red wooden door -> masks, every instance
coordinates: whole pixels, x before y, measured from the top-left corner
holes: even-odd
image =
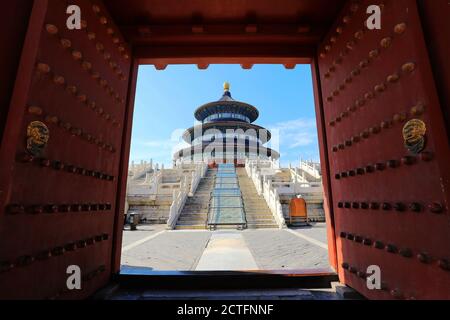
[[[122,140],[124,132],[130,68],[129,50],[107,13],[101,1],[80,0],[67,2],[62,0],[46,1],[35,1],[0,152],[0,242],[0,298],[85,298],[107,283],[112,273],[114,229],[122,219],[116,201],[120,175]],[[70,30],[66,27],[67,5],[77,5],[81,8],[82,30]],[[66,281],[69,276],[66,272],[70,265],[80,266],[82,278],[82,290],[67,290]]]
[[[422,32],[416,0],[391,0],[381,1],[382,30],[370,30],[364,25],[368,16],[365,9],[374,2],[366,0],[349,3],[320,47],[317,56],[321,86],[326,143],[329,160],[334,230],[340,280],[369,298],[378,299],[413,299],[450,298],[450,273],[449,172],[450,166],[449,147]],[[366,284],[367,268],[372,265],[380,266],[382,289],[370,290]]]

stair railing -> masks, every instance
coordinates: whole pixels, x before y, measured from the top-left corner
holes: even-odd
[[[169,213],[169,217],[167,221],[167,225],[169,229],[174,229],[181,213],[182,209],[183,209],[187,199],[189,191],[187,185],[187,177],[185,176],[182,180],[179,191],[174,190],[173,199],[174,197]]]
[[[302,175],[298,172],[299,170],[299,168],[290,168],[291,178],[294,183],[308,183],[308,180]]]
[[[242,193],[241,187],[240,184],[239,179],[237,179],[237,184],[239,187],[240,193],[240,197],[242,205],[242,213],[243,219],[245,222],[244,228],[247,229],[248,227],[248,220],[246,214],[244,199]]]
[[[202,178],[205,177],[208,167],[205,163],[201,163],[203,164],[198,164],[195,169],[192,173],[191,184],[189,195],[191,197],[194,195],[197,189]]]
[[[212,187],[213,185],[213,191],[210,192],[210,197],[208,203],[207,213],[207,217],[205,223],[205,227],[207,230],[209,226],[210,214],[211,208],[211,204],[212,194],[213,194],[216,183],[217,176],[214,176]]]
[[[303,161],[301,161],[300,164],[300,169],[304,170],[307,173],[316,179],[321,179],[321,175],[319,171],[319,170],[307,162]]]
[[[205,223],[205,229],[208,229],[210,216],[211,204],[212,192],[210,192],[210,198],[208,202],[207,213],[207,215]]]
[[[169,213],[169,217],[167,223],[168,228],[173,229],[175,228],[182,211],[186,203],[187,198],[194,195],[198,187],[201,180],[205,175],[208,168],[208,166],[204,163],[197,165],[191,176],[190,187],[188,187],[187,176],[184,176],[181,181],[179,191],[174,191],[173,197],[173,201]]]

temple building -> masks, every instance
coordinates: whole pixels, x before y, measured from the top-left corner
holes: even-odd
[[[225,163],[233,163],[237,166],[243,166],[246,160],[260,159],[264,160],[275,159],[279,159],[279,152],[263,146],[272,139],[270,131],[253,123],[258,119],[259,115],[258,109],[252,105],[234,100],[231,95],[230,90],[230,84],[226,82],[224,85],[224,94],[220,100],[208,103],[199,107],[194,114],[200,124],[187,129],[183,135],[183,139],[191,146],[177,152],[174,156],[174,161],[179,163],[194,162],[206,162],[210,165]]]
[[[186,130],[182,138],[191,146],[174,153],[173,168],[166,168],[151,161],[131,165],[128,181],[127,200],[127,208],[130,212],[139,213],[144,222],[157,224],[166,222],[170,229],[196,229],[234,227],[241,229],[248,228],[285,228],[293,224],[290,215],[290,204],[293,198],[302,198],[306,204],[308,215],[304,222],[324,221],[322,174],[318,163],[303,160],[296,166],[285,168],[279,166],[280,153],[264,145],[272,139],[270,131],[253,123],[260,117],[257,108],[249,104],[234,100],[231,95],[229,83],[224,83],[224,95],[220,100],[200,106],[195,112],[195,118],[201,123]]]

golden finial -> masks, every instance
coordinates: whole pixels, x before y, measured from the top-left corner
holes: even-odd
[[[230,89],[230,83],[226,82],[225,81],[223,88],[224,86],[224,91],[229,91]]]

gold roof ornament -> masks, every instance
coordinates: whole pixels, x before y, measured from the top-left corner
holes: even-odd
[[[229,91],[230,89],[230,83],[229,82],[225,82],[223,86],[224,87],[224,91]]]

